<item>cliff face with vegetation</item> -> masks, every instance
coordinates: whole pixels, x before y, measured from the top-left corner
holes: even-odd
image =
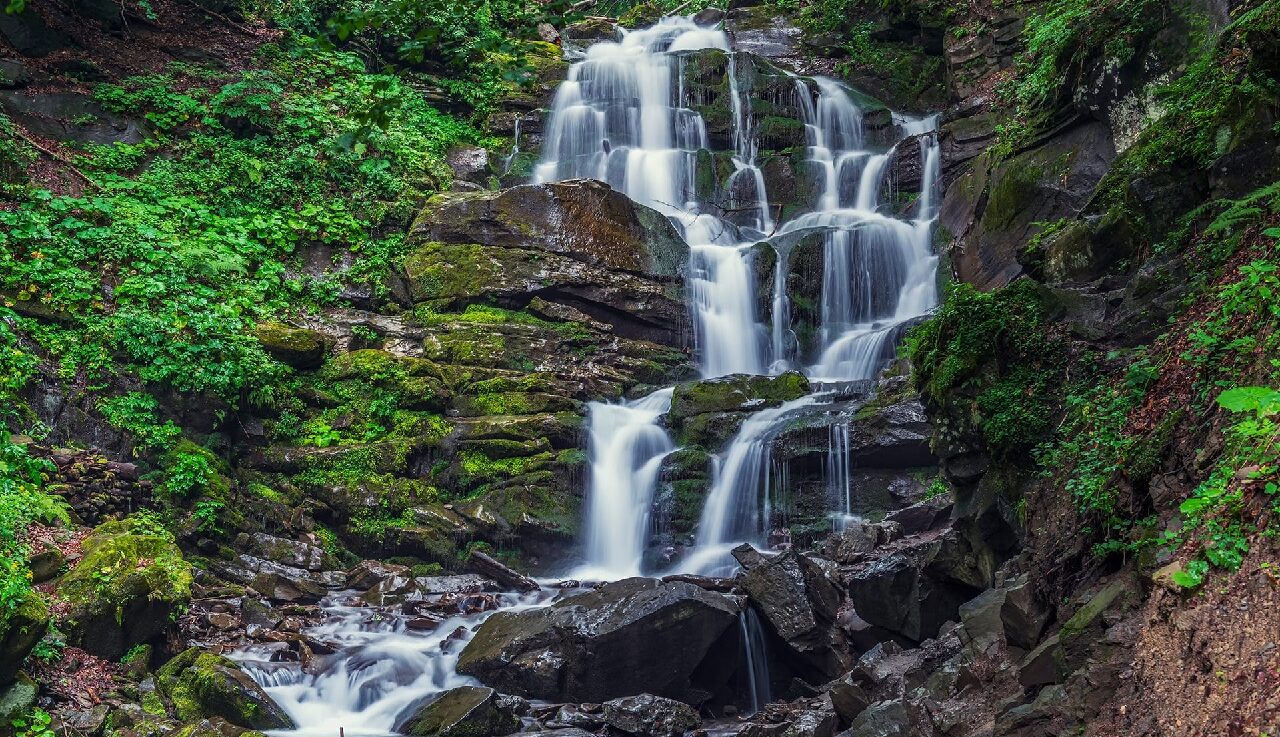
[[[570,8],[510,1],[283,5],[225,2],[27,2],[0,15],[0,431],[0,720],[37,736],[49,711],[93,734],[214,734],[289,725],[269,698],[214,652],[254,618],[248,600],[304,610],[327,590],[374,580],[337,572],[370,557],[420,577],[457,570],[476,548],[530,571],[552,570],[572,547],[582,511],[584,403],[694,378],[684,289],[687,248],[662,216],[594,183],[527,185],[551,94],[567,68],[561,51],[676,10],[676,2]],[[805,735],[978,734],[1265,734],[1280,725],[1276,524],[1280,398],[1280,8],[1274,0],[979,3],[770,0],[722,8],[735,46],[758,55],[747,72],[760,101],[776,101],[787,70],[837,76],[868,95],[868,130],[888,124],[888,109],[939,114],[945,196],[936,240],[948,288],[939,312],[911,332],[878,401],[861,413],[870,474],[892,477],[913,511],[861,541],[821,541],[822,512],[798,508],[797,541],[823,548],[827,569],[794,555],[813,623],[785,645],[800,686],[750,727],[773,735],[796,723]],[[673,428],[691,446],[667,461],[667,511],[682,536],[696,520],[709,455],[733,431],[740,408],[804,394],[783,379],[732,387],[684,384]],[[805,200],[804,133],[792,115],[761,116],[761,169],[786,206]],[[725,56],[702,51],[684,67],[712,139],[730,135]],[[813,327],[821,248],[797,244],[785,279],[802,343]],[[778,451],[803,489],[820,428],[795,428]],[[750,596],[763,602],[798,578],[746,562]],[[698,187],[708,201],[724,188],[732,163],[708,155]],[[921,177],[903,155],[892,172],[905,192]]]

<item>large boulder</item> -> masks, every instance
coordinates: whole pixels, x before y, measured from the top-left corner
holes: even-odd
[[[396,728],[398,732],[415,737],[502,737],[517,731],[521,723],[510,698],[502,696],[491,688],[464,686],[447,691],[437,699],[422,707]]]
[[[701,721],[696,710],[681,702],[644,693],[635,696],[612,700],[603,704],[604,720],[607,725],[623,733],[637,737],[678,737],[698,726]]]
[[[850,597],[859,616],[865,621],[917,642],[935,636],[943,623],[957,618],[960,607],[991,584],[999,560],[992,551],[972,542],[969,538],[950,528],[921,534],[917,539],[886,556],[872,559],[854,567],[848,575],[847,585]]]
[[[23,662],[33,647],[45,634],[50,618],[47,606],[42,598],[33,592],[28,592],[20,600],[12,612],[5,618],[0,620],[0,692],[13,683]]]
[[[560,254],[606,268],[656,276],[678,277],[687,261],[688,249],[666,217],[651,209],[638,204],[603,183],[593,180],[576,180],[565,182],[520,186],[497,192],[439,195],[432,199],[413,228],[430,240],[448,243],[476,243],[492,246],[528,248]]]
[[[57,584],[57,593],[71,605],[65,629],[69,640],[92,654],[112,660],[120,658],[131,646],[157,639],[172,625],[173,617],[191,598],[192,572],[171,535],[156,525],[132,518],[100,524],[83,542],[83,558]]]
[[[178,719],[188,722],[211,717],[218,717],[245,729],[291,729],[295,724],[282,709],[246,674],[231,661],[221,656],[191,647],[167,663],[156,673],[156,685]]]
[[[793,549],[751,567],[741,579],[741,587],[747,591],[753,605],[772,629],[813,672],[825,679],[833,678],[846,668],[839,658],[839,631],[835,624],[841,601],[840,592],[818,564]],[[746,560],[746,551],[734,550],[740,560]]]
[[[690,700],[694,687],[713,692],[715,684],[700,684],[695,673],[705,658],[726,656],[716,645],[736,621],[739,607],[733,599],[684,582],[663,583],[652,579],[634,578],[605,585],[598,590],[565,599],[548,607],[517,612],[500,612],[487,619],[459,657],[458,670],[504,692],[551,701],[594,702],[645,692]],[[730,638],[735,653],[739,644]]]

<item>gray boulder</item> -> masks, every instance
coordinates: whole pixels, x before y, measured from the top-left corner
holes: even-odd
[[[674,698],[689,698],[693,688],[719,685],[698,683],[694,675],[704,658],[729,656],[714,649],[724,632],[736,622],[739,607],[733,599],[684,582],[663,583],[651,579],[633,578],[605,585],[596,591],[574,596],[547,607],[516,612],[502,611],[487,619],[460,655],[458,670],[502,691],[555,702],[598,702],[648,691]]]
[[[605,724],[627,734],[639,737],[678,737],[698,726],[701,721],[696,711],[688,705],[681,702],[644,693],[634,696],[609,701],[603,704]]]
[[[843,670],[839,655],[836,621],[841,601],[839,591],[816,562],[792,550],[752,567],[741,580],[742,588],[747,591],[754,606],[773,630],[806,663],[823,678],[831,678]]]

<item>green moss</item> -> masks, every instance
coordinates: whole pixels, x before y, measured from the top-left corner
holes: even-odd
[[[72,604],[73,618],[108,613],[119,624],[128,605],[137,600],[166,603],[174,610],[190,601],[192,581],[191,569],[170,535],[151,527],[143,533],[128,519],[104,523],[83,541],[83,556],[77,565],[63,577],[58,586],[59,595]]]
[[[458,456],[460,467],[464,475],[473,483],[482,483],[496,479],[514,477],[523,475],[554,459],[550,452],[544,452],[529,456],[520,456],[497,458],[492,458],[480,452],[463,450]]]
[[[1024,451],[1039,442],[1061,398],[1065,351],[1060,339],[1051,333],[1044,317],[1046,306],[1036,283],[1022,279],[1005,288],[983,293],[966,284],[953,284],[936,316],[915,328],[908,336],[906,352],[912,364],[914,385],[929,403],[952,412],[950,432],[978,431],[997,454]]]
[[[637,3],[618,18],[618,25],[624,28],[632,29],[655,24],[665,13],[664,7],[657,2],[650,1]]]
[[[194,721],[218,715],[239,727],[290,728],[292,723],[233,662],[221,656],[191,647],[167,663],[156,673],[156,684],[170,703],[177,717],[184,721]]]
[[[774,377],[738,375],[677,386],[674,392],[670,414],[673,422],[678,422],[688,417],[707,413],[762,408],[801,398],[809,393],[810,387],[807,379],[802,373],[791,371]]]
[[[1044,175],[1044,170],[1038,166],[1030,163],[1013,161],[998,171],[993,181],[986,208],[983,213],[983,223],[988,229],[997,230],[1009,227],[1020,213],[1024,212],[1034,199],[1038,183]]]

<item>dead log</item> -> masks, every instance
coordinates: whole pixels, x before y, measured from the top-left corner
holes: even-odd
[[[538,590],[540,586],[532,579],[514,570],[492,557],[478,550],[473,550],[467,560],[467,568],[473,572],[494,580],[506,588],[522,592],[530,592]]]

